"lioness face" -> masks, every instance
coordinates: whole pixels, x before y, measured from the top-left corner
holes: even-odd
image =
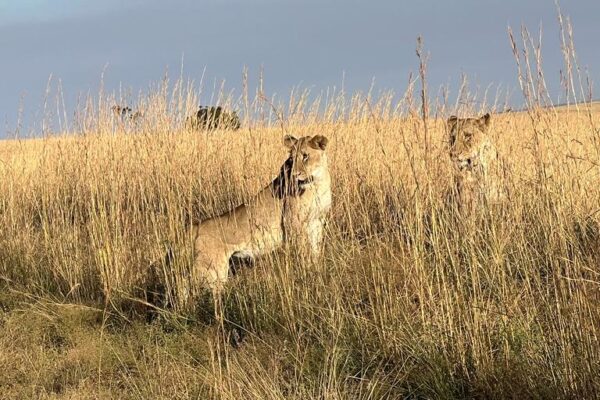
[[[327,138],[321,135],[311,136],[307,136],[298,138],[288,135],[284,138],[284,144],[289,150],[289,157],[286,163],[291,170],[290,174],[291,178],[298,182],[301,187],[309,185],[320,178],[327,170],[325,150],[328,142]]]
[[[447,122],[449,132],[450,146],[450,155],[451,159],[459,171],[471,171],[479,166],[481,162],[480,152],[488,140],[487,133],[489,129],[491,117],[489,113],[480,118],[472,118],[460,119],[454,116],[450,117]]]

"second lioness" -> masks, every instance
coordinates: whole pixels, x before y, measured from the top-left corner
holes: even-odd
[[[318,255],[323,237],[324,219],[331,206],[331,183],[325,150],[328,142],[326,136],[303,137],[298,139],[291,136],[284,137],[284,144],[289,150],[289,156],[281,168],[279,175],[248,204],[240,206],[218,217],[206,220],[194,226],[194,272],[203,284],[214,290],[219,289],[228,279],[229,261],[232,257],[251,258],[273,251],[287,241],[305,242],[312,255]]]
[[[479,118],[458,118],[454,116],[450,117],[447,122],[450,148],[450,157],[454,165],[456,188],[459,209],[468,212],[472,212],[482,204],[496,203],[506,197],[506,192],[503,179],[505,168],[489,135],[491,117],[489,113]]]

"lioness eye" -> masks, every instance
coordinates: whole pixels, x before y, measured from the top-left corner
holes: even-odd
[[[309,157],[309,155],[307,154],[303,154],[303,160],[304,162],[308,161]]]

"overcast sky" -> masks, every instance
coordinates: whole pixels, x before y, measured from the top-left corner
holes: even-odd
[[[252,78],[263,65],[267,94],[287,95],[292,87],[299,85],[317,90],[341,85],[343,75],[346,91],[367,90],[375,78],[376,87],[404,92],[409,72],[417,70],[418,62],[414,53],[416,37],[422,35],[429,54],[429,81],[432,88],[449,83],[454,89],[464,72],[472,82],[485,87],[489,84],[517,88],[515,66],[507,36],[507,25],[517,29],[523,22],[534,32],[543,24],[545,33],[543,50],[546,75],[555,98],[559,93],[559,72],[562,66],[556,10],[553,0],[292,0],[120,0],[0,0],[0,137],[13,128],[21,101],[28,120],[39,114],[48,77],[61,78],[68,109],[72,108],[78,93],[97,93],[101,72],[106,66],[105,85],[110,91],[122,85],[136,92],[161,79],[167,67],[176,78],[184,58],[184,76],[198,81],[205,70],[205,82],[225,80],[227,89],[240,90],[242,70],[247,65]],[[600,78],[600,0],[578,0],[562,3],[563,13],[570,16],[573,22],[577,50],[581,65],[589,68],[592,78]],[[512,101],[518,105],[522,99],[516,90]]]

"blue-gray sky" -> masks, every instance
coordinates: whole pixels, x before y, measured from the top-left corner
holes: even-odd
[[[61,80],[69,110],[79,93],[97,92],[101,74],[106,65],[105,88],[112,90],[122,85],[136,92],[161,79],[167,67],[176,78],[184,58],[184,76],[198,81],[205,70],[205,82],[225,80],[227,89],[240,90],[242,71],[245,65],[254,79],[263,65],[267,94],[287,95],[293,86],[311,87],[317,90],[340,85],[343,77],[346,91],[368,90],[374,78],[378,87],[404,92],[409,72],[417,70],[418,63],[414,53],[416,36],[422,35],[429,54],[429,83],[432,88],[448,83],[455,88],[464,72],[473,83],[484,86],[491,84],[517,88],[515,66],[506,33],[509,23],[516,31],[523,22],[534,32],[542,23],[544,28],[544,61],[547,80],[555,97],[559,94],[559,72],[562,66],[555,4],[553,0],[343,0],[126,0],[0,0],[0,137],[13,130],[21,101],[27,121],[39,114],[49,75]],[[570,16],[573,22],[577,51],[581,65],[589,68],[592,77],[600,77],[600,52],[597,45],[600,34],[600,2],[596,0],[579,0],[562,3],[563,13]],[[517,90],[512,100],[518,104],[522,100]]]

